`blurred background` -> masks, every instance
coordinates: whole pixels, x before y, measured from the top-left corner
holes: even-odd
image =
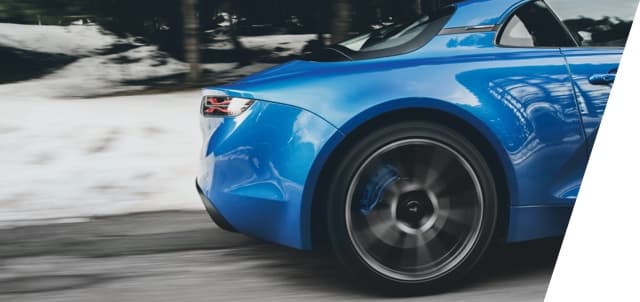
[[[76,96],[94,96],[157,88],[171,89],[223,83],[272,65],[288,61],[326,44],[343,40],[349,36],[395,23],[410,20],[447,1],[397,0],[342,0],[320,1],[272,0],[138,0],[134,1],[120,0],[0,0],[0,22],[4,23],[0,32],[0,51],[3,69],[0,83],[14,82],[57,73],[58,79],[63,71],[86,70],[81,84],[65,94]],[[90,70],[99,67],[101,72]]]
[[[397,22],[405,22],[448,2],[431,0],[343,0],[321,1],[266,0],[0,0],[0,137],[3,141],[0,157],[3,171],[0,193],[0,224],[14,225],[39,219],[74,218],[155,210],[200,209],[201,205],[192,188],[200,146],[198,127],[199,88],[223,84],[272,66],[292,60],[336,41]]]
[[[353,286],[333,260],[326,256],[295,251],[219,230],[209,219],[193,187],[202,143],[198,125],[201,87],[225,83],[290,60],[353,35],[414,18],[450,1],[423,0],[333,0],[327,1],[253,0],[0,0],[0,301],[180,301],[269,299],[276,301],[381,299]],[[525,244],[488,260],[482,277],[447,295],[430,297],[428,301],[540,301],[544,296],[559,246],[559,240],[537,244]]]

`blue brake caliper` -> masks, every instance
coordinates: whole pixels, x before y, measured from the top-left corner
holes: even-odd
[[[399,179],[397,172],[391,165],[385,165],[374,174],[366,185],[361,199],[360,200],[360,210],[362,214],[367,215],[375,208],[380,201],[384,192],[389,185]]]

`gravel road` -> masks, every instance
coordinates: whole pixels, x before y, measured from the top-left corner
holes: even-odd
[[[189,301],[328,301],[391,300],[375,295],[365,288],[354,285],[330,256],[285,248],[221,230],[212,224],[205,212],[161,212],[97,218],[86,221],[47,225],[31,226],[0,230],[0,301]],[[406,301],[542,301],[551,276],[560,241],[552,240],[510,246],[494,254],[482,264],[475,277],[449,293],[401,300]]]

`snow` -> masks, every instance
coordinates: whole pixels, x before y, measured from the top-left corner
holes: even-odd
[[[0,23],[0,46],[4,46],[14,48],[45,53],[62,54],[74,56],[86,56],[108,48],[119,40],[116,36],[103,30],[99,26],[93,25],[71,26],[46,26]]]
[[[292,48],[301,49],[308,41],[316,39],[316,34],[291,34],[289,35],[275,35],[253,36],[249,36],[239,37],[244,46],[248,48],[258,48],[267,46],[280,45],[284,47],[288,47]]]
[[[187,64],[172,58],[167,54],[159,50],[157,46],[136,45],[132,38],[121,39],[95,25],[69,26],[52,26],[24,25],[0,23],[0,46],[5,46],[32,51],[80,56],[79,59],[41,78],[0,86],[0,92],[5,96],[32,96],[37,95],[51,97],[82,97],[111,94],[126,91],[143,90],[145,86],[124,85],[125,82],[186,73],[189,69]],[[115,54],[100,54],[100,50],[107,49],[116,43],[131,43],[135,48]],[[226,71],[236,67],[236,63],[218,63],[216,64],[203,64],[202,69],[216,72]]]
[[[123,84],[127,82],[186,73],[189,69],[187,64],[172,58],[155,46],[141,45],[127,51],[113,54],[101,54],[101,50],[105,50],[118,43],[137,45],[132,38],[119,38],[96,25],[66,26],[52,26],[24,25],[0,23],[0,46],[5,46],[32,51],[79,56],[79,59],[41,78],[5,85],[0,88],[3,96],[29,96],[38,95],[50,97],[83,97],[112,94],[127,91],[141,90],[148,87]],[[241,37],[241,42],[249,49],[263,49],[283,57],[298,54],[309,40],[315,39],[315,35],[277,35]],[[215,63],[202,65],[202,69],[218,73],[230,71],[237,67],[237,63]],[[229,39],[224,35],[218,35],[214,43],[206,46],[210,48],[221,49],[233,49]],[[256,64],[254,69],[259,70],[265,64]]]
[[[201,140],[198,120],[199,90],[170,94],[100,98],[80,101],[75,99],[52,99],[44,97],[28,96],[6,98],[3,94],[0,116],[0,175],[0,227],[39,223],[43,220],[63,223],[86,217],[161,210],[203,210],[194,187],[194,181],[197,171]]]
[[[239,37],[240,42],[248,49],[258,50],[260,49],[273,52],[277,48],[283,48],[279,51],[276,51],[277,55],[282,56],[299,55],[301,51],[308,41],[316,39],[316,35],[312,34],[297,34],[293,35],[275,35],[253,36],[245,36]],[[218,35],[214,40],[214,42],[207,45],[208,48],[229,50],[233,49],[233,45],[226,35]]]
[[[106,55],[98,55],[82,58],[42,78],[10,84],[0,85],[0,94],[11,96],[27,96],[38,95],[52,97],[81,97],[111,94],[124,91],[142,90],[145,86],[122,85],[124,81],[143,80],[153,77],[168,76],[188,72],[187,64],[172,58],[158,50],[156,46],[141,46],[122,53]],[[219,63],[217,64],[204,64],[203,69],[219,72],[232,69],[237,65],[233,63]],[[123,61],[128,63],[119,63]]]
[[[316,39],[316,35],[312,34],[301,34],[299,35],[271,35],[261,36],[241,37],[240,40],[244,46],[250,49],[259,49],[261,48],[272,52],[277,47],[286,49],[277,53],[281,56],[295,55],[299,55],[301,51],[308,41]]]

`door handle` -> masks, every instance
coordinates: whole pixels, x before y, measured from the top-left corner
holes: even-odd
[[[616,77],[616,73],[611,73],[607,74],[596,74],[589,77],[589,81],[591,84],[598,85],[609,85],[614,83]]]

